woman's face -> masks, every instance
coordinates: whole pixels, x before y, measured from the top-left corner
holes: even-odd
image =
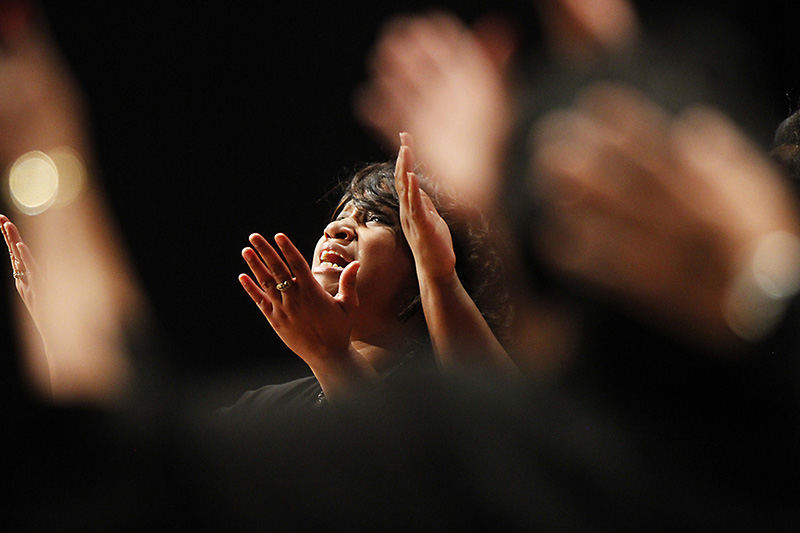
[[[395,229],[397,214],[387,210],[378,209],[370,211],[356,208],[352,203],[347,203],[335,219],[327,225],[315,248],[312,264],[312,272],[315,278],[328,293],[335,295],[338,291],[340,275],[346,265],[355,260],[361,262],[357,277],[357,291],[359,299],[359,316],[356,322],[359,327],[372,323],[386,325],[397,324],[397,316],[403,307],[418,290],[412,258],[401,237]]]

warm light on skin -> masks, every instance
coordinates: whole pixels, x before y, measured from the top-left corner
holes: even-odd
[[[357,289],[359,297],[359,329],[369,330],[368,326],[379,329],[376,324],[383,326],[393,323],[406,300],[415,293],[417,285],[413,262],[410,253],[403,245],[403,241],[383,214],[358,211],[352,204],[347,204],[336,219],[327,225],[315,248],[312,264],[312,272],[315,278],[328,293],[334,295],[338,292],[339,277],[342,269],[322,261],[322,253],[329,249],[349,261],[358,260],[361,264],[357,276]]]
[[[49,151],[49,154],[57,169],[59,179],[58,192],[54,205],[57,207],[62,207],[70,204],[78,197],[85,187],[87,182],[87,173],[86,166],[78,154],[69,148],[64,147]]]
[[[8,189],[12,202],[19,211],[28,215],[33,215],[41,213],[50,207],[55,201],[59,188],[59,173],[56,165],[52,158],[43,152],[33,151],[20,156],[11,167],[8,174]]]

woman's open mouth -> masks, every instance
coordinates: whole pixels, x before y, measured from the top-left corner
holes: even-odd
[[[332,270],[340,272],[344,270],[344,269],[351,261],[338,252],[330,249],[325,249],[320,253],[318,266],[315,270],[323,271],[328,270]]]

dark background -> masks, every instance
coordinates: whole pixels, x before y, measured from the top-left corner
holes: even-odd
[[[213,2],[68,3],[51,1],[42,3],[55,37],[84,89],[94,127],[94,137],[104,185],[143,284],[156,310],[158,323],[177,350],[167,365],[202,384],[236,382],[224,400],[232,400],[245,388],[303,373],[306,367],[284,347],[238,284],[237,275],[246,269],[239,252],[253,230],[268,236],[283,230],[309,255],[324,225],[332,203],[320,200],[337,180],[358,164],[392,156],[352,118],[351,94],[365,76],[365,61],[381,25],[390,15],[444,7],[470,21],[483,12],[507,13],[519,24],[525,49],[536,50],[540,38],[533,8],[514,2],[376,2],[368,4],[345,2],[319,7],[304,3],[256,4]],[[790,47],[795,10],[788,1],[723,8],[724,18],[746,22],[743,27],[762,54],[758,84],[768,102],[775,125],[797,105],[797,49]],[[8,383],[17,379],[12,333],[1,329]],[[642,8],[646,24],[659,4],[644,1]],[[4,302],[0,317],[7,325],[10,306]],[[14,298],[8,282],[6,294]],[[756,132],[762,142],[768,135]]]

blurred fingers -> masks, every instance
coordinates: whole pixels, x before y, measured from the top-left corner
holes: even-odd
[[[22,262],[25,272],[35,275],[39,274],[39,267],[29,247],[23,242],[19,242],[17,245],[18,252],[22,260]]]
[[[0,47],[4,48],[11,51],[15,51],[25,45],[25,37],[31,33],[31,29],[34,23],[34,15],[32,3],[19,0],[6,0],[0,3]]]
[[[634,88],[612,83],[596,83],[583,90],[578,97],[576,103],[578,107],[615,130],[625,139],[646,142],[660,139],[665,135],[670,119],[669,114],[651,101],[643,94]]]
[[[427,16],[418,18],[413,21],[409,30],[409,41],[407,48],[413,58],[410,62],[410,67],[415,71],[424,75],[434,72],[438,74],[443,71],[442,65],[448,64],[453,56],[459,52],[467,33],[467,29],[458,19],[444,12],[436,12]]]
[[[412,19],[404,18],[398,18],[390,23],[382,33],[374,52],[368,60],[368,68],[371,72],[374,79],[382,79],[402,93],[412,94],[417,91],[417,76],[422,75],[433,68],[433,62],[420,47],[414,34],[417,30],[418,23]]]
[[[559,271],[568,277],[638,304],[657,302],[667,295],[680,293],[664,287],[679,288],[675,286],[675,274],[679,267],[680,251],[671,240],[655,238],[652,233],[595,210],[585,210],[576,216],[564,216],[549,222],[547,229],[540,234],[540,249],[544,258]]]
[[[359,119],[376,132],[393,148],[397,148],[397,139],[396,132],[407,127],[403,122],[403,118],[406,114],[411,102],[406,93],[390,79],[383,75],[375,75],[371,81],[356,92],[353,104],[354,112]]]
[[[18,228],[11,222],[9,221],[4,224],[3,223],[4,235],[10,254],[12,262],[12,267],[16,272],[24,267],[23,261],[17,246],[22,240]]]
[[[673,220],[668,213],[675,209],[675,197],[659,184],[667,172],[668,164],[661,162],[657,170],[648,161],[644,161],[621,132],[580,111],[564,111],[551,114],[538,127],[533,137],[532,166],[537,180],[532,184],[535,191],[545,202],[559,206],[589,206],[611,212],[634,223],[659,229]]]
[[[12,268],[14,268],[14,261],[13,246],[7,233],[5,227],[5,225],[8,221],[7,217],[0,215],[0,232],[1,230],[6,245],[8,250]]]
[[[740,270],[742,262],[748,260],[753,247],[771,233],[782,232],[796,235],[800,226],[796,196],[790,188],[790,184],[767,156],[728,119],[718,112],[705,108],[692,108],[676,119],[671,131],[675,155],[680,165],[681,171],[692,178],[692,187],[687,186],[684,195],[687,209],[708,228],[713,228],[719,236],[717,240],[724,248],[721,256],[728,266],[728,272]]]
[[[674,192],[672,185],[681,178],[670,171],[669,158],[669,139],[668,135],[671,118],[667,112],[659,107],[635,89],[610,83],[604,84],[592,85],[578,97],[577,106],[580,110],[603,127],[602,141],[622,157],[634,163],[642,170],[640,182],[642,186],[657,186],[667,191]]]

